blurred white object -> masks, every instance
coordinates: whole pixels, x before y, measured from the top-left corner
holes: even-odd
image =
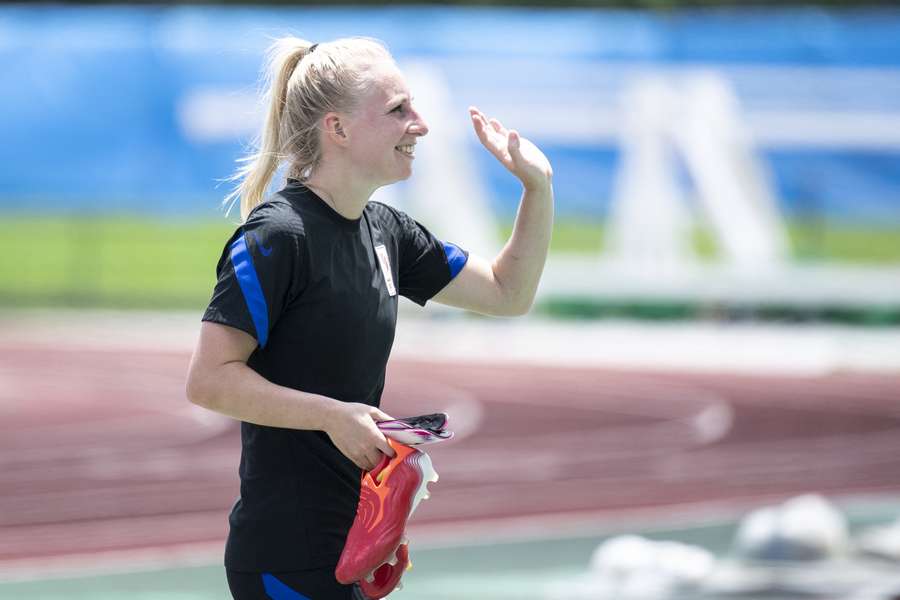
[[[676,115],[678,96],[676,92],[656,77],[636,83],[623,94],[623,121],[621,133],[621,163],[614,185],[614,198],[611,206],[607,252],[617,260],[665,271],[681,267],[693,257],[690,241],[690,222],[677,176],[676,156],[667,133]]]
[[[794,498],[779,506],[762,508],[752,512],[742,520],[734,544],[735,554],[741,559],[759,561],[816,561],[836,558],[846,554],[849,547],[848,527],[845,517],[823,497],[811,494]]]
[[[715,559],[709,552],[701,548],[680,543],[667,541],[654,541],[634,535],[625,535],[609,539],[596,548],[590,560],[590,571],[583,580],[549,590],[551,597],[571,599],[576,598],[607,598],[611,600],[635,600],[654,599],[693,590],[712,569]]]
[[[654,300],[748,305],[773,303],[815,309],[827,307],[895,307],[900,299],[900,268],[881,265],[825,264],[792,264],[789,260],[789,242],[769,173],[757,153],[757,145],[775,144],[824,145],[833,142],[879,147],[883,143],[896,144],[896,127],[880,116],[862,129],[870,132],[861,138],[831,136],[832,123],[845,134],[869,122],[868,116],[829,112],[804,117],[804,113],[741,108],[729,81],[760,80],[765,76],[792,82],[814,76],[808,71],[704,69],[690,68],[667,69],[655,67],[639,74],[609,66],[604,72],[616,72],[607,96],[622,88],[622,109],[595,105],[585,139],[618,138],[621,149],[620,166],[616,173],[605,247],[601,257],[550,256],[541,284],[539,297],[584,297],[600,301]],[[715,236],[723,261],[702,263],[692,251],[690,209],[697,209]]]
[[[699,192],[698,196],[726,260],[740,267],[756,269],[776,266],[783,261],[787,253],[787,238],[770,179],[756,153],[753,141],[745,124],[736,95],[723,77],[711,71],[693,76],[686,81],[682,98],[685,117],[675,122],[674,135]]]
[[[195,144],[203,144],[232,142],[236,139],[247,139],[258,133],[258,129],[265,116],[265,105],[260,101],[257,92],[230,88],[206,87],[198,87],[187,90],[177,101],[175,109],[175,116],[182,132],[186,139]]]
[[[855,541],[857,550],[865,555],[900,562],[900,518],[898,520],[888,525],[869,528],[861,532]]]
[[[846,519],[836,507],[819,495],[803,495],[782,504],[753,511],[742,520],[735,540],[733,558],[720,561],[703,586],[704,597],[717,598],[732,596],[788,597],[807,596],[836,598],[854,594],[869,586],[885,584],[895,578],[894,568],[887,569],[870,561],[858,561],[851,553]],[[871,600],[886,600],[890,598],[880,595],[859,595],[852,598]]]
[[[895,600],[900,597],[900,575],[894,574],[882,576],[883,581],[867,584],[853,594],[848,596],[846,600]]]
[[[592,572],[601,576],[619,580],[644,578],[653,575],[658,575],[674,584],[695,584],[709,573],[714,561],[712,554],[702,548],[672,541],[655,541],[635,535],[625,535],[609,539],[596,548],[591,558],[590,566]]]
[[[645,268],[665,270],[691,257],[691,231],[679,178],[679,167],[683,164],[703,212],[702,218],[711,226],[726,262],[742,269],[760,270],[781,265],[787,253],[787,238],[768,175],[756,155],[749,131],[744,124],[737,98],[724,78],[711,71],[688,76],[674,86],[661,76],[645,78],[630,86],[624,94],[624,123],[621,130],[622,165],[617,175],[612,210],[609,252],[613,259],[640,263]]]

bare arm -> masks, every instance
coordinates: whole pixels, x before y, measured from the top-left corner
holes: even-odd
[[[549,249],[553,218],[552,169],[548,160],[536,146],[513,130],[508,130],[496,119],[488,119],[474,107],[469,111],[476,133],[482,143],[523,185],[523,192],[511,237],[492,263],[472,254],[463,270],[443,289],[433,299],[438,302],[486,314],[511,316],[527,313],[533,302]]]
[[[258,343],[252,336],[238,329],[205,321],[201,327],[200,337],[190,363],[186,386],[187,397],[193,403],[240,420],[260,425],[297,429],[325,431],[341,452],[362,468],[368,470],[374,468],[381,459],[381,453],[393,456],[394,452],[376,426],[375,422],[392,418],[378,409],[364,404],[344,402],[316,394],[307,393],[271,383],[247,366],[246,362]]]

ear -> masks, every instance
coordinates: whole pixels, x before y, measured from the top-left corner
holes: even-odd
[[[342,121],[343,117],[337,113],[329,112],[323,117],[324,133],[334,143],[341,146],[345,146],[348,142],[349,138],[344,128]]]

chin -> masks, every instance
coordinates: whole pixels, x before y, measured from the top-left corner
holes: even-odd
[[[399,174],[388,183],[396,183],[402,181],[408,180],[412,175],[412,170],[410,169],[405,172]]]

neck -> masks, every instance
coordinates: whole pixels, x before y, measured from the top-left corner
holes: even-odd
[[[354,169],[341,167],[333,161],[323,161],[310,176],[306,182],[307,186],[324,200],[337,212],[342,216],[349,219],[359,219],[369,199],[377,187],[360,181],[352,175]]]

